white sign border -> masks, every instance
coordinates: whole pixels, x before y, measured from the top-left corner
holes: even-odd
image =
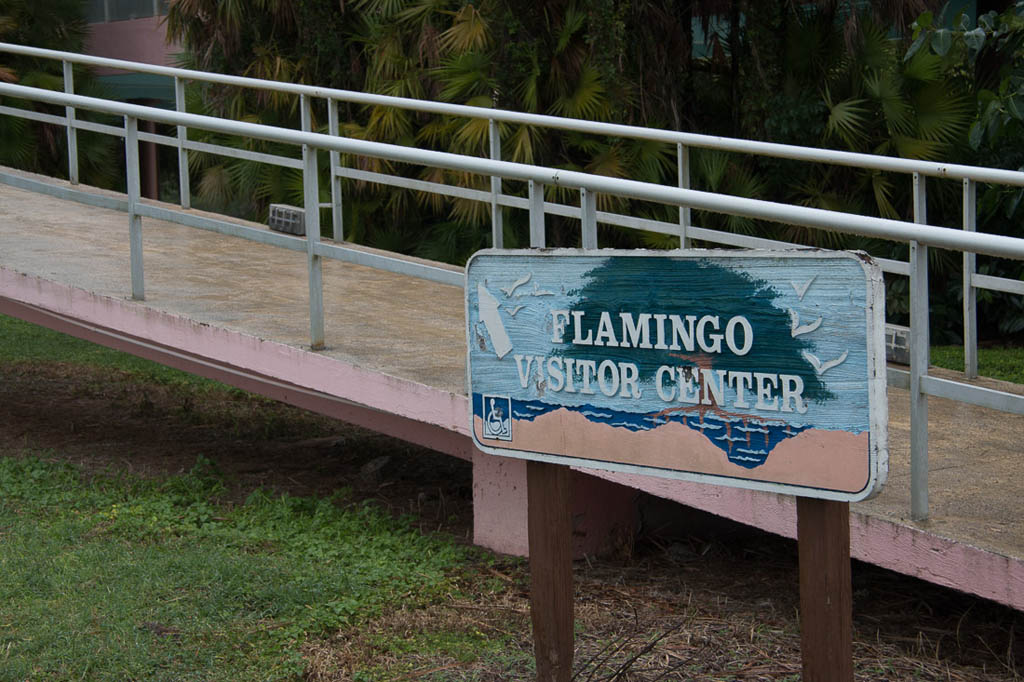
[[[677,249],[671,250],[644,250],[547,248],[543,249],[484,249],[473,254],[465,265],[466,388],[469,399],[468,414],[471,436],[475,447],[487,454],[536,461],[667,479],[686,481],[836,501],[854,502],[869,499],[880,493],[886,482],[888,474],[888,414],[886,365],[884,341],[885,317],[885,292],[882,271],[867,253],[856,251],[835,251],[814,249],[776,250]],[[866,320],[869,418],[869,477],[864,489],[854,493],[829,489],[666,469],[616,462],[501,448],[480,442],[473,426],[473,405],[469,292],[469,274],[473,261],[481,256],[580,257],[597,258],[620,257],[657,258],[718,258],[735,259],[758,258],[804,258],[852,260],[860,264],[865,273],[867,310]]]

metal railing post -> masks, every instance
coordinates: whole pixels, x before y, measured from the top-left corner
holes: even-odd
[[[135,117],[125,116],[126,179],[127,183],[129,227],[129,251],[132,300],[145,300],[144,281],[142,233],[141,217],[136,213],[141,194],[140,179],[138,137],[138,121]]]
[[[66,129],[68,152],[68,174],[71,184],[79,184],[79,169],[77,131],[75,127],[76,111],[74,106],[65,106]],[[74,94],[73,64],[66,60],[62,60],[63,70],[64,92],[68,94]]]
[[[677,146],[678,187],[685,189],[690,189],[690,161],[689,148],[680,143]],[[680,243],[682,248],[690,248],[690,243],[689,230],[691,223],[691,210],[689,207],[679,206]]]
[[[929,517],[928,482],[929,471],[928,452],[928,399],[921,387],[921,378],[927,375],[929,359],[928,261],[928,248],[915,241],[910,241],[910,384],[911,508],[911,515],[914,520],[925,520]],[[913,192],[914,222],[923,224],[927,222],[925,179],[918,173],[913,174]]]
[[[492,246],[500,249],[503,245],[503,223],[502,210],[498,200],[502,190],[502,180],[500,176],[491,175],[491,206],[492,228]],[[495,120],[489,119],[489,135],[490,159],[495,160],[501,160],[501,142],[499,129]]]
[[[596,216],[596,197],[594,193],[584,188],[580,188],[580,195],[581,216],[582,230],[582,248],[587,249],[594,249],[598,248],[597,239]]]
[[[337,169],[340,164],[340,153],[332,149],[329,154],[331,193],[332,227],[333,239],[337,241],[344,241],[342,203],[342,178],[337,173]],[[340,132],[338,113],[338,102],[333,99],[327,98],[329,133],[333,138],[339,136]]]
[[[528,183],[529,221],[530,248],[542,248],[546,247],[544,200],[544,185],[531,179]]]
[[[187,126],[177,125],[177,149],[179,176],[179,186],[180,204],[183,209],[190,209],[190,182],[188,162],[188,151],[185,145],[187,141]],[[174,77],[175,100],[175,110],[180,113],[186,113],[186,106],[184,84],[183,80],[178,76]]]
[[[316,350],[324,349],[324,321],[322,271],[322,257],[315,251],[320,239],[317,149],[307,144],[302,144],[303,170],[304,210],[307,250],[307,261],[309,281],[309,310],[311,349]],[[310,97],[304,94],[300,98],[302,131],[310,132],[312,125],[312,117]]]
[[[977,326],[977,298],[973,280],[973,276],[976,270],[976,255],[971,252],[963,251],[963,315],[964,371],[967,379],[972,379],[978,377]],[[963,182],[963,229],[972,232],[976,231],[976,182],[965,178]]]

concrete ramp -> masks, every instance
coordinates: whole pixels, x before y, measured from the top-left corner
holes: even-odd
[[[526,554],[526,463],[476,452],[468,436],[462,289],[338,261],[324,261],[325,350],[310,351],[306,254],[152,219],[142,221],[147,300],[130,301],[127,215],[112,208],[99,208],[0,184],[0,312],[63,331],[473,461],[475,542],[500,552]],[[932,519],[923,524],[909,522],[909,456],[908,393],[890,388],[890,484],[878,499],[854,505],[851,520],[853,557],[1024,609],[1024,496],[1015,461],[1024,435],[1024,418],[933,398],[930,402]],[[789,537],[796,536],[795,501],[784,496],[604,472],[578,471],[574,478],[577,552],[594,552],[621,542],[633,529],[636,491],[643,491]],[[50,179],[17,174],[28,185],[45,182],[68,194],[80,190]],[[90,189],[117,206],[124,196]]]

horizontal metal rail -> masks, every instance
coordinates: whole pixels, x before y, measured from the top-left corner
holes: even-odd
[[[1024,415],[1024,395],[991,389],[948,379],[927,375],[921,377],[922,392],[928,395],[986,408],[1018,415]],[[887,383],[891,386],[909,391],[911,373],[905,370],[887,367]]]
[[[904,173],[919,173],[923,175],[1018,186],[1024,186],[1024,172],[917,160],[706,135],[552,116],[414,99],[206,72],[166,66],[146,64],[0,42],[0,52],[68,61],[74,63],[261,90],[268,90],[366,105],[393,107],[449,116],[486,119],[503,122],[610,136],[654,141],[747,154]]]
[[[977,288],[982,288],[1009,293],[1024,295],[1024,282],[1017,280],[980,274],[973,274],[971,279],[973,285]]]
[[[901,241],[916,241],[923,245],[1024,260],[1024,240],[984,233],[969,233],[949,228],[831,211],[700,191],[565,170],[454,154],[288,129],[247,122],[222,119],[9,84],[0,83],[0,95],[28,99],[139,119],[279,142],[415,164],[574,188],[677,206],[685,206],[720,213]]]

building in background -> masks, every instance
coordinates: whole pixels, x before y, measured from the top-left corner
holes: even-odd
[[[174,66],[179,47],[167,43],[163,21],[168,9],[168,0],[86,0],[85,13],[90,26],[90,34],[86,43],[86,53],[97,56],[160,65]],[[116,98],[140,104],[172,108],[174,104],[174,80],[164,76],[126,72],[117,69],[97,68],[95,74]],[[159,198],[157,151],[155,143],[142,143],[139,148],[143,197]],[[155,123],[140,120],[143,131],[155,132]]]

